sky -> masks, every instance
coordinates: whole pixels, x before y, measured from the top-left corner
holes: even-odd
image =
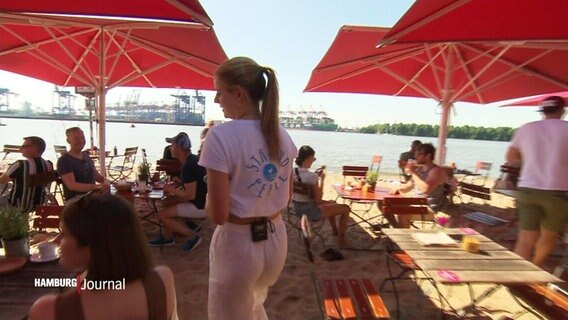
[[[249,56],[262,65],[269,66],[276,70],[280,86],[280,110],[324,110],[341,126],[351,128],[380,123],[405,123],[440,124],[440,110],[436,101],[424,98],[413,98],[363,94],[327,93],[303,93],[312,71],[328,49],[342,25],[359,25],[391,27],[412,4],[411,0],[244,0],[235,1],[217,0],[201,0],[202,4],[214,23],[214,29],[228,57]],[[484,105],[465,103],[456,103],[450,124],[495,127],[502,126],[517,127],[527,122],[540,119],[534,108],[498,108],[499,103]],[[18,108],[27,100],[36,108],[50,110],[54,99],[54,85],[0,70],[0,88],[7,88],[19,95],[10,97],[11,108]],[[141,89],[140,102],[174,102],[169,95],[177,93],[178,89]],[[223,115],[218,105],[213,102],[214,92],[203,91],[207,99],[206,119],[222,119]],[[107,103],[111,104],[125,99],[133,88],[114,88],[107,95]],[[79,95],[75,101],[78,107],[85,104]]]

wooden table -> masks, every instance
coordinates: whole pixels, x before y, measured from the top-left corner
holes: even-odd
[[[358,201],[374,201],[378,202],[383,200],[386,197],[396,197],[401,195],[394,195],[390,194],[390,189],[382,187],[376,187],[374,192],[364,192],[359,189],[346,190],[343,184],[336,185],[332,185],[334,189],[340,197],[347,200]]]
[[[21,269],[9,274],[0,275],[0,319],[21,319],[25,317],[33,303],[40,297],[46,294],[59,292],[59,288],[39,288],[34,286],[34,280],[42,278],[74,278],[77,273],[65,271],[61,268],[57,260],[46,263],[32,263],[28,261],[26,265]]]
[[[390,189],[382,187],[376,187],[373,192],[364,192],[360,189],[355,189],[347,190],[343,184],[336,184],[332,186],[336,192],[337,192],[338,196],[348,201],[364,203],[371,206],[365,210],[364,214],[368,213],[371,209],[372,205],[376,203],[380,212],[380,202],[386,197],[396,197],[400,195],[390,195]],[[374,224],[368,221],[370,220],[364,218],[353,210],[350,205],[352,214],[358,217],[362,221],[353,224],[357,224],[363,222],[367,223],[370,227],[376,230],[380,230],[381,226],[380,224]]]
[[[465,234],[480,240],[480,253],[470,253],[462,249],[460,240],[456,246],[424,246],[412,237],[412,233],[433,233],[440,232],[440,230],[396,229],[383,229],[383,233],[402,250],[406,252],[428,277],[432,278],[435,282],[443,284],[496,284],[500,285],[513,284],[532,284],[562,282],[562,280],[547,272],[488,238],[469,228],[442,230],[457,240],[461,239]],[[471,304],[461,310],[472,308],[483,299],[492,294],[500,286],[495,286],[477,297],[472,297]]]

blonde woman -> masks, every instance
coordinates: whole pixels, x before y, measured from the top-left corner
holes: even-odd
[[[216,126],[209,130],[202,152],[199,164],[207,168],[208,188],[207,213],[217,225],[210,248],[210,268],[208,309],[209,319],[268,319],[263,304],[267,295],[268,287],[275,283],[283,268],[287,251],[287,234],[280,213],[287,205],[291,195],[292,165],[297,149],[287,133],[278,123],[278,85],[274,70],[259,65],[249,58],[237,57],[224,62],[216,71],[215,80],[217,91],[215,102],[220,104],[226,118],[233,120]]]

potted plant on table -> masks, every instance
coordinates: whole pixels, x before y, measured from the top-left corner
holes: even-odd
[[[374,192],[375,188],[378,178],[378,173],[374,171],[368,171],[366,177],[367,191],[370,192]]]
[[[149,163],[145,160],[138,166],[138,180],[140,181],[147,182],[149,178],[150,174],[150,169],[151,167]]]
[[[29,256],[29,244],[30,224],[29,215],[22,210],[21,208],[8,205],[4,205],[0,207],[0,237],[6,256]]]

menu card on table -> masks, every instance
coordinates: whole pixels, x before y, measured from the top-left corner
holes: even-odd
[[[447,234],[443,232],[439,232],[437,233],[412,233],[412,237],[421,244],[425,246],[450,246],[457,245],[457,242],[453,239]]]

